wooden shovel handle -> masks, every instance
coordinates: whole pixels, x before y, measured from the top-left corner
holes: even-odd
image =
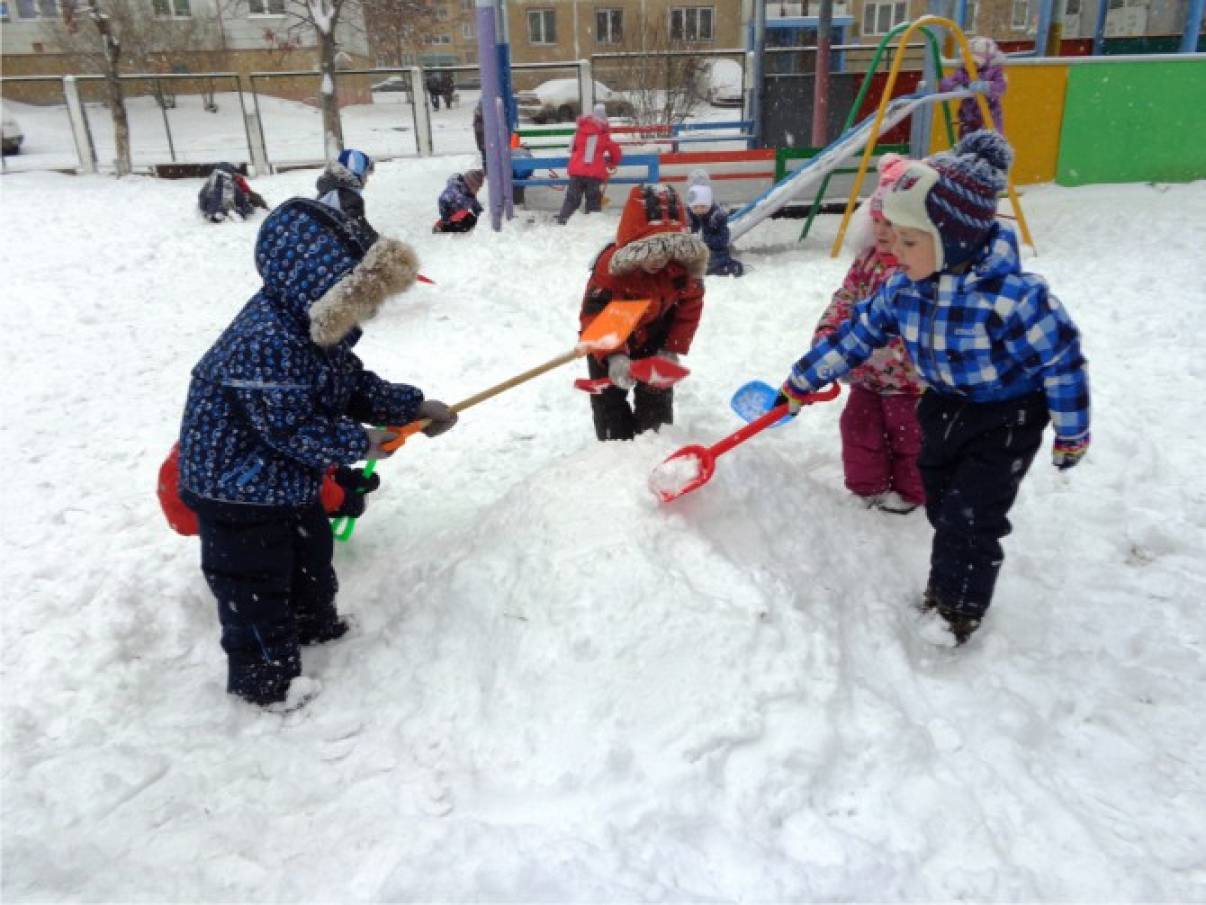
[[[587,351],[583,346],[575,348],[544,363],[512,377],[450,406],[452,412],[459,413],[475,405],[584,355]],[[423,430],[431,423],[429,419],[420,419],[403,426],[391,426],[386,429],[399,434],[396,438],[382,444],[382,449],[392,452],[402,446],[408,438]]]

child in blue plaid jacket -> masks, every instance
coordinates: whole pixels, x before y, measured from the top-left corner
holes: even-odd
[[[1007,514],[1050,421],[1054,427],[1053,465],[1064,470],[1078,463],[1089,447],[1089,387],[1077,328],[1041,277],[1021,271],[1015,234],[995,221],[996,199],[1005,186],[1013,151],[999,134],[983,129],[966,136],[955,149],[911,164],[884,199],[884,213],[897,234],[896,253],[903,269],[854,310],[851,318],[836,332],[817,342],[795,365],[780,394],[796,410],[802,397],[859,365],[894,336],[901,337],[927,388],[917,409],[924,442],[918,462],[925,490],[927,516],[935,531],[929,580],[922,603],[926,636],[943,645],[963,644],[976,629],[988,608],[1004,554],[999,540],[1011,530]]]

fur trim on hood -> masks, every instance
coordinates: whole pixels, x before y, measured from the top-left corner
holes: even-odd
[[[319,195],[324,195],[336,189],[344,188],[359,191],[363,190],[364,184],[360,177],[343,165],[335,161],[328,163],[318,178],[316,185]]]
[[[311,339],[321,347],[334,347],[352,330],[375,315],[388,297],[408,290],[415,282],[419,267],[417,255],[411,247],[395,239],[381,237],[369,250],[358,264],[335,284],[309,308]]]
[[[615,251],[608,264],[609,273],[613,276],[622,276],[639,270],[654,272],[662,269],[672,262],[677,262],[685,268],[690,276],[700,278],[705,273],[710,253],[706,245],[696,234],[663,232],[651,235],[632,241]]]

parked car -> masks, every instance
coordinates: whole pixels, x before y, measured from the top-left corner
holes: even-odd
[[[520,120],[537,123],[560,122],[572,122],[580,115],[579,90],[578,80],[573,78],[549,80],[530,90],[522,91],[515,94]],[[609,117],[631,117],[634,111],[633,105],[619,93],[613,91],[601,82],[594,81],[595,103],[604,103]]]
[[[15,119],[6,113],[2,114],[2,151],[4,155],[17,154],[24,139],[23,132]]]
[[[744,102],[743,91],[743,66],[733,59],[718,58],[711,61],[706,84],[706,99],[714,106],[727,106],[742,107]]]
[[[411,93],[411,81],[409,76],[394,75],[372,85],[369,90],[374,94],[391,94],[400,93],[405,94],[406,100],[410,103]],[[400,104],[400,100],[394,99]]]

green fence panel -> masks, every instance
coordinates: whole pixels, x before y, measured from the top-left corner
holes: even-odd
[[[1069,67],[1064,119],[1061,132],[1056,181],[1063,185],[1150,181],[1190,181],[1206,177],[1206,60],[1173,58],[1164,60],[1081,63]]]

